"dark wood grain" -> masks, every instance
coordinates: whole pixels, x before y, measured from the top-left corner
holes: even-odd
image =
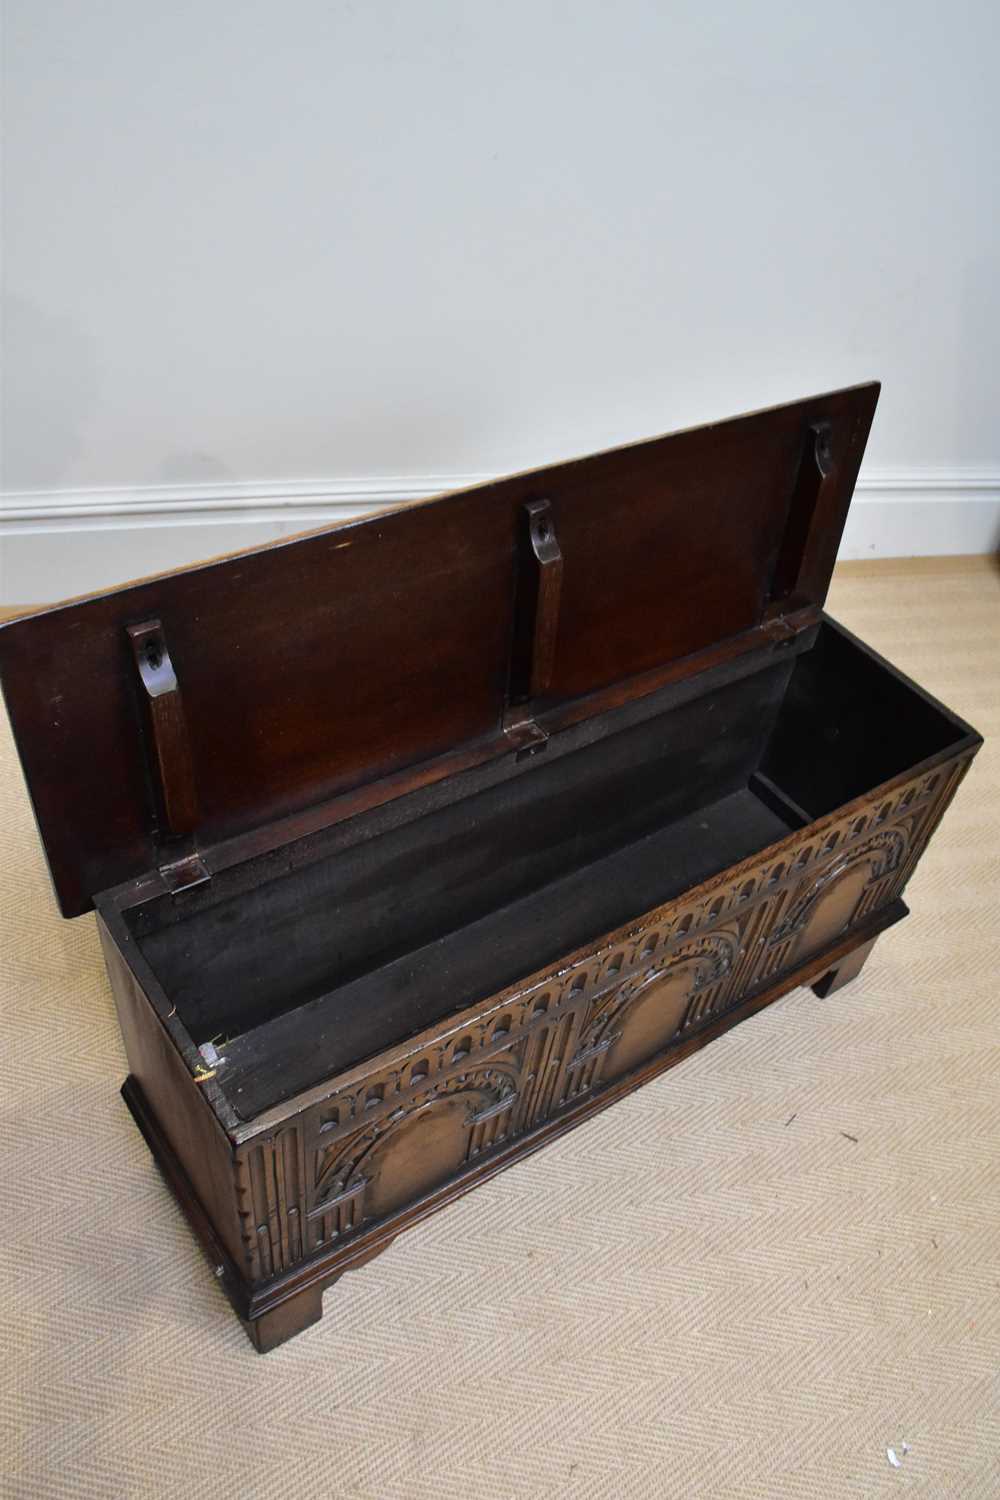
[[[764,621],[809,430],[829,423],[832,472],[802,544],[796,588],[812,606],[823,602],[879,387],[869,384],[521,475],[414,507],[136,584],[0,626],[0,675],[61,907],[68,916],[88,909],[94,895],[152,867],[154,837],[143,757],[138,752],[142,713],[126,630],[149,619],[161,621],[184,705],[201,813],[198,844],[204,849],[362,786],[375,789],[391,773],[501,733],[508,690],[519,528],[525,504],[548,501],[562,559],[556,633],[550,582],[541,594],[539,712],[607,690],[752,630]]]
[[[146,1101],[136,1080],[130,1077],[121,1091],[154,1157],[257,1352],[266,1353],[316,1323],[323,1314],[322,1295],[348,1271],[361,1269],[389,1247],[399,1234],[531,1154],[662,1073],[800,985],[811,984],[822,998],[857,974],[870,954],[879,934],[909,914],[900,901],[873,917],[860,932],[864,939],[855,949],[856,933],[746,1000],[671,1050],[661,1053],[600,1091],[587,1094],[508,1145],[480,1157],[469,1170],[419,1194],[397,1214],[255,1285],[221,1242],[181,1161]]]
[[[195,833],[199,822],[199,807],[188,732],[182,697],[160,620],[150,620],[127,629],[142,688],[146,722],[164,836],[177,838]]]
[[[978,734],[821,611],[877,393],[869,385],[552,468],[16,620],[0,631],[0,672],[63,911],[94,905],[131,1071],[123,1095],[257,1350],[266,1352],[320,1319],[323,1289],[382,1252],[398,1233],[641,1085],[801,983],[828,997],[859,975],[879,935],[906,913],[902,893],[981,743]]]

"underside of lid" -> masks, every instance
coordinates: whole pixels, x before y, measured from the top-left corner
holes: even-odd
[[[872,383],[516,476],[394,512],[144,581],[11,622],[0,629],[0,676],[61,909],[69,917],[90,908],[93,895],[158,866],[184,883],[198,878],[200,851],[477,741],[528,745],[538,720],[563,705],[641,692],[645,675],[824,600],[879,391]]]

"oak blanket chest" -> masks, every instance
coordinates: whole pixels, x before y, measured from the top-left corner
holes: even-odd
[[[57,897],[68,918],[95,907],[130,1066],[124,1098],[258,1350],[268,1350],[320,1317],[323,1288],[384,1249],[399,1231],[645,1081],[799,984],[826,995],[856,975],[880,933],[906,914],[902,892],[980,743],[977,733],[822,613],[824,600],[878,395],[869,384],[540,470],[149,580],[12,621],[0,630],[0,674]]]

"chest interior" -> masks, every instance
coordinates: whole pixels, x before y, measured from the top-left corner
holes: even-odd
[[[0,629],[2,681],[61,908],[70,917],[95,905],[141,985],[183,1029],[186,1067],[209,1042],[226,1055],[217,1085],[244,1121],[575,952],[959,743],[970,731],[821,613],[878,392],[861,386],[461,491],[429,503],[68,604]]]
[[[627,711],[551,737],[545,754],[519,764],[513,757],[342,823],[325,849],[283,850],[221,873],[181,898],[164,895],[123,912],[131,935],[195,1043],[213,1042],[227,1060],[219,1078],[237,1112],[247,1119],[330,1071],[341,1071],[513,982],[738,863],[962,739],[960,724],[828,620],[791,647],[742,664],[739,675],[712,673]]]

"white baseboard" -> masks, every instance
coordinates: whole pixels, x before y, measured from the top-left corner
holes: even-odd
[[[0,497],[0,604],[49,602],[267,541],[487,480],[491,475],[426,475],[383,478],[161,486],[98,490],[67,489],[9,492]],[[844,558],[992,553],[1000,544],[1000,471],[919,469],[870,472],[859,481],[840,555]]]
[[[840,559],[977,554],[995,553],[1000,547],[1000,470],[955,470],[863,471],[858,484],[839,553]]]

